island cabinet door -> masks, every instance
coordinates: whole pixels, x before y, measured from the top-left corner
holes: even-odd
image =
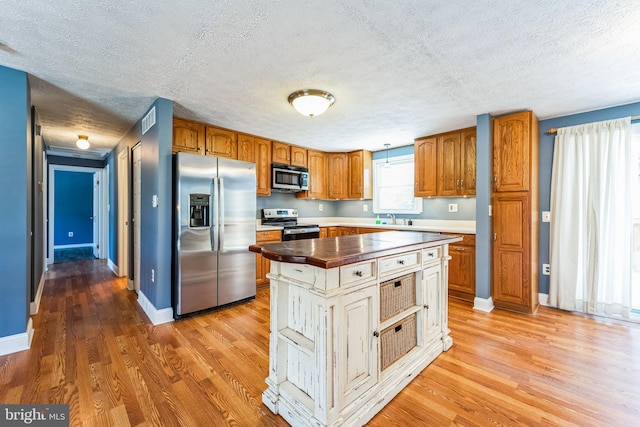
[[[423,332],[422,337],[424,341],[423,345],[428,345],[432,342],[441,338],[442,309],[441,304],[442,270],[440,265],[434,265],[423,270],[422,275],[423,311]]]
[[[341,410],[378,382],[378,342],[373,333],[377,331],[378,319],[378,304],[377,285],[372,285],[344,295],[339,304],[339,313],[338,322],[334,326],[334,333],[338,338],[338,348],[336,354],[338,373],[339,406]]]

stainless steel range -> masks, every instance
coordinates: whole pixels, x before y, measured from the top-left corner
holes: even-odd
[[[298,213],[297,209],[262,209],[261,221],[262,225],[283,226],[282,241],[287,241],[296,240],[317,238],[319,237],[320,229],[317,224],[298,224]]]

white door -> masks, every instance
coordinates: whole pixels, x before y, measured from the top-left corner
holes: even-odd
[[[132,151],[133,159],[133,208],[134,242],[133,248],[134,254],[133,266],[134,270],[134,289],[137,294],[140,290],[140,224],[141,192],[141,151],[139,143]]]
[[[99,182],[100,176],[96,171],[93,175],[93,212],[92,216],[93,228],[93,254],[95,258],[99,258],[99,246],[100,240],[99,219],[100,197],[100,187],[99,189],[100,180]]]
[[[130,233],[129,224],[129,203],[130,185],[129,176],[130,162],[128,149],[124,149],[120,154],[118,158],[118,257],[117,261],[118,265],[118,276],[123,277],[128,276],[129,266],[129,237]]]

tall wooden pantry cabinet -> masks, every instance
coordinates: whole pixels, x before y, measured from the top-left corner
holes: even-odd
[[[492,296],[496,307],[527,313],[534,313],[538,307],[538,229],[539,207],[538,175],[539,163],[539,139],[538,120],[530,110],[493,118],[493,177],[492,200],[492,230],[493,234],[492,257]]]

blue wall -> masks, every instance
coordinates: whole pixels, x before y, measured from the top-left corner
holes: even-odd
[[[491,181],[492,159],[492,120],[489,114],[477,115],[476,135],[477,137],[476,166],[476,296],[485,299],[491,297],[491,219],[489,215],[489,207],[491,203]]]
[[[377,216],[373,212],[372,200],[351,200],[343,201],[296,199],[294,194],[273,192],[270,197],[258,197],[256,218],[260,218],[260,209],[265,208],[297,208],[301,217],[350,217],[372,219]],[[397,215],[397,218],[402,218],[446,220],[476,220],[476,197],[460,198],[423,198],[423,210],[422,214]],[[413,154],[414,150],[413,144],[389,150],[389,158]],[[373,160],[386,158],[387,153],[383,151],[373,152]],[[458,203],[458,212],[454,213],[447,212],[449,203]],[[363,205],[368,205],[368,211],[363,211]],[[323,211],[319,211],[319,204],[323,207]]]
[[[556,134],[547,134],[547,129],[564,127],[625,117],[640,115],[640,102],[630,104],[550,119],[540,121],[540,173],[539,177],[540,195],[540,211],[549,211],[553,154],[555,139]],[[542,275],[541,266],[545,263],[549,263],[549,235],[550,231],[549,224],[540,222],[539,249],[539,293],[548,294],[549,286],[549,276]]]
[[[0,212],[0,337],[25,333],[29,316],[30,284],[27,260],[31,258],[28,255],[27,219],[28,197],[30,193],[27,181],[28,154],[27,145],[30,138],[30,109],[29,90],[26,73],[0,66],[0,193],[4,201]]]
[[[54,180],[55,189],[54,190],[55,204],[54,219],[55,223],[54,238],[54,246],[64,245],[93,244],[93,173],[56,170]],[[68,236],[68,232],[73,232],[73,237]]]
[[[171,307],[171,257],[173,244],[172,239],[172,172],[173,102],[159,97],[144,115],[154,106],[156,111],[156,124],[143,135],[141,131],[141,118],[127,133],[108,157],[107,162],[110,166],[110,192],[109,197],[111,208],[109,216],[110,242],[110,259],[117,265],[117,208],[117,156],[124,150],[129,150],[140,141],[141,153],[141,232],[140,289],[147,299],[159,310]],[[152,207],[152,195],[158,195],[158,207]],[[151,282],[151,269],[155,270],[155,281]],[[129,271],[132,278],[134,269],[130,268]],[[133,252],[130,248],[129,254],[133,257]]]

